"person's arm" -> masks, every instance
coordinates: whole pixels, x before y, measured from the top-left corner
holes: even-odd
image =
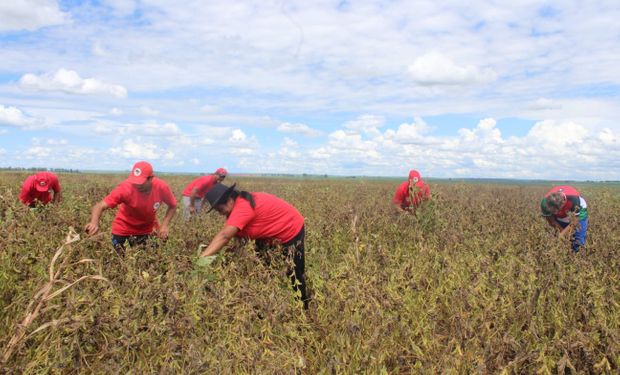
[[[225,225],[215,236],[204,251],[200,255],[200,257],[204,257],[213,255],[220,251],[240,230],[235,226]]]
[[[556,219],[552,216],[544,216],[550,226],[562,232],[562,228],[558,223]]]
[[[100,201],[93,206],[91,214],[91,219],[89,223],[85,226],[85,230],[88,234],[92,235],[96,234],[99,230],[99,222],[102,212],[109,208],[108,204],[104,201]]]
[[[32,199],[30,195],[30,188],[29,179],[25,179],[27,180],[23,183],[19,196],[19,198],[25,205],[29,205],[32,201]]]
[[[198,191],[197,187],[193,187],[190,194],[190,202],[189,209],[190,213],[194,214],[195,212],[195,202],[197,198],[197,191]]]
[[[62,199],[62,194],[60,190],[56,191],[55,189],[53,196],[52,203],[60,203]]]
[[[176,212],[176,206],[172,207],[168,205],[168,208],[164,218],[158,232],[158,237],[164,239],[168,237],[169,229],[169,224]]]

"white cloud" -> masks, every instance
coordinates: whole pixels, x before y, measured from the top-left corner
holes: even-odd
[[[321,132],[311,128],[304,124],[296,124],[285,122],[278,126],[277,130],[284,133],[296,133],[311,137],[320,136]]]
[[[140,108],[140,112],[148,116],[157,116],[159,113],[160,112],[147,106],[141,106]]]
[[[550,99],[544,98],[538,98],[537,100],[529,104],[527,108],[532,110],[536,110],[540,111],[545,110],[562,109],[562,105]]]
[[[375,136],[380,135],[379,128],[383,126],[385,121],[383,117],[371,115],[365,114],[352,121],[345,123],[344,127],[348,129],[364,133],[370,136]]]
[[[52,153],[52,149],[49,147],[34,146],[32,147],[31,147],[25,151],[25,156],[30,159],[35,158],[44,158],[49,157]]]
[[[115,107],[110,110],[110,114],[114,116],[121,116],[123,113],[124,112],[120,109]]]
[[[553,120],[545,120],[535,124],[528,133],[526,138],[531,142],[547,149],[553,149],[571,151],[568,147],[577,145],[583,142],[589,132],[584,126],[570,121],[562,123],[558,123]]]
[[[49,145],[55,145],[64,146],[69,144],[68,140],[64,139],[47,139],[46,142]]]
[[[33,31],[46,26],[58,25],[66,22],[69,18],[67,13],[63,13],[59,8],[57,1],[49,0],[12,0],[10,1],[4,1],[0,2],[0,32],[23,30]]]
[[[136,159],[157,160],[161,158],[162,152],[156,144],[144,142],[139,138],[135,140],[129,139],[123,141],[122,147],[119,147],[110,149],[111,155],[128,159]]]
[[[34,127],[42,124],[42,120],[29,116],[25,114],[19,109],[15,107],[10,106],[6,106],[0,105],[0,125],[5,125],[17,127],[28,128]]]
[[[459,65],[446,56],[438,52],[430,52],[415,59],[413,63],[409,65],[408,70],[413,79],[420,84],[429,86],[438,85],[466,85],[478,83],[486,83],[496,80],[496,73],[490,69],[481,69],[472,65]]]
[[[242,143],[246,141],[247,137],[245,133],[242,130],[238,129],[234,129],[229,139],[230,142],[237,143]]]
[[[57,91],[74,94],[112,95],[113,97],[123,98],[127,97],[127,91],[125,87],[113,84],[108,84],[94,78],[88,78],[84,79],[79,76],[77,72],[70,70],[60,69],[53,74],[45,74],[38,76],[30,73],[23,75],[19,81],[20,86],[24,89],[39,91]]]

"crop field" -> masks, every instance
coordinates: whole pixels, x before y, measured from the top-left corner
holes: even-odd
[[[590,224],[586,249],[572,255],[569,240],[559,241],[539,214],[539,201],[551,185],[430,183],[433,198],[414,215],[395,214],[390,202],[398,181],[228,177],[225,183],[237,182],[241,190],[270,192],[292,203],[306,219],[306,275],[313,300],[307,313],[295,297],[286,276],[286,264],[278,258],[268,266],[255,256],[252,243],[228,249],[207,271],[194,268],[198,245],[208,242],[223,224],[223,217],[211,212],[185,224],[178,211],[170,230],[170,238],[156,248],[132,248],[123,259],[112,250],[109,228],[115,212],[106,211],[101,220],[101,234],[88,238],[82,229],[89,219],[91,207],[126,176],[116,175],[59,174],[65,201],[31,212],[17,200],[24,173],[0,173],[0,372],[17,373],[197,374],[206,373],[316,374],[485,373],[620,373],[620,188],[601,184],[576,184],[589,205]],[[179,199],[182,188],[194,177],[164,176]]]

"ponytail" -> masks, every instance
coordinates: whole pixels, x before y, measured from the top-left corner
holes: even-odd
[[[255,207],[255,203],[254,199],[250,193],[246,191],[239,191],[235,189],[232,193],[231,196],[234,200],[238,197],[240,197],[244,199],[249,202],[251,207],[254,209]]]

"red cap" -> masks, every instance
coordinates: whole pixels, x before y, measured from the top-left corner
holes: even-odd
[[[226,169],[222,168],[218,168],[215,172],[215,174],[223,176],[227,176],[228,173]]]
[[[424,186],[423,185],[423,182],[420,173],[416,170],[410,170],[409,175],[409,180],[412,180],[414,184],[420,187]]]
[[[141,161],[136,163],[135,163],[127,180],[129,182],[133,184],[138,184],[140,185],[145,183],[148,177],[153,176],[153,170],[151,164],[145,161]]]
[[[50,180],[49,179],[47,175],[43,173],[37,173],[35,176],[35,182],[36,190],[40,192],[45,192],[49,191]]]

